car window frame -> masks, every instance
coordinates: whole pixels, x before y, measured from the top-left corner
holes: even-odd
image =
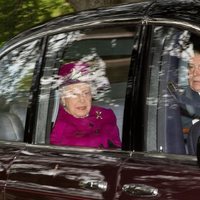
[[[42,72],[44,63],[44,56],[47,43],[47,37],[50,35],[65,31],[75,30],[82,26],[83,25],[79,23],[77,24],[73,24],[73,26],[69,25],[65,25],[57,30],[55,29],[51,29],[47,31],[42,33],[38,32],[35,35],[25,36],[25,34],[23,39],[22,40],[19,36],[19,40],[16,36],[16,42],[15,39],[14,39],[7,43],[0,53],[0,57],[19,46],[37,39],[41,39],[41,46],[42,50],[41,53],[40,58],[37,64],[37,69],[35,69],[33,80],[34,80],[36,84],[35,85],[33,84],[31,88],[30,95],[30,102],[29,106],[27,110],[26,124],[25,133],[24,144],[31,143],[29,144],[34,144],[34,137],[37,137],[35,133],[36,127],[36,119],[38,106],[37,101],[38,103],[38,95],[39,81],[42,76]],[[111,20],[104,19],[94,23],[92,19],[90,22],[84,23],[85,24],[89,27],[93,26],[96,24],[116,24],[114,25],[120,24],[123,22],[124,24],[128,23],[128,24],[132,23],[134,26],[134,24],[138,24],[141,28],[142,30],[143,24],[141,15],[140,17],[134,16],[135,17],[125,18],[119,18]],[[128,76],[130,76],[128,81],[129,87],[128,85],[129,90],[132,90],[132,85],[133,75],[131,71]],[[124,118],[124,122],[128,124],[123,124],[123,128],[130,129],[131,123],[130,125],[131,121],[130,119],[128,123]],[[122,150],[124,150],[128,151],[134,148],[130,147],[128,148],[122,148]],[[127,96],[131,96],[132,92],[131,93],[127,92]],[[130,130],[129,132],[129,136],[133,136]],[[137,56],[135,54],[133,60],[135,60]],[[130,109],[126,109],[125,113],[126,112],[129,112]],[[126,116],[131,117],[130,113]],[[125,106],[128,105],[126,102]],[[132,64],[131,67],[133,67]]]
[[[30,136],[32,133],[32,132],[29,127],[29,124],[31,124],[29,119],[31,114],[32,116],[34,112],[33,106],[35,101],[34,99],[34,94],[37,90],[37,81],[39,77],[37,72],[39,71],[41,65],[40,60],[41,62],[41,56],[43,55],[39,54],[37,59],[35,63],[35,65],[32,76],[32,81],[30,87],[28,100],[27,104],[27,109],[25,118],[24,131],[24,137],[23,142],[27,143],[29,139],[30,142]],[[36,37],[28,40],[25,39],[24,41],[22,40],[17,41],[12,45],[8,46],[8,48],[5,48],[0,54],[0,58],[2,58],[8,54],[12,51],[16,51],[14,50],[24,45],[37,41],[39,42],[39,52],[42,52],[43,39],[40,37]],[[16,143],[15,142],[15,141],[9,141],[10,142]],[[7,142],[9,142],[8,141],[4,141]],[[19,143],[21,143],[20,141]]]
[[[163,18],[155,18],[153,19],[148,19],[146,22],[146,23],[149,28],[149,33],[146,39],[146,45],[150,45],[148,44],[152,39],[152,30],[151,30],[153,26],[156,27],[161,26],[172,27],[183,30],[187,30],[188,31],[199,35],[200,37],[200,26],[199,26],[196,24],[192,23],[188,23],[184,21],[178,20],[174,20]],[[148,146],[150,141],[147,139],[149,139],[149,135],[147,133],[146,129],[139,129],[143,131],[144,136],[141,147],[142,151],[147,151],[147,146]],[[144,81],[145,88],[142,90],[144,90],[144,94],[143,98],[146,99],[148,91],[147,92],[147,88],[149,83],[149,76],[145,76],[148,78]],[[162,142],[163,133],[157,132],[156,135],[156,139],[161,138],[160,142],[161,140]],[[157,142],[157,147],[156,151],[159,152],[163,152],[163,149],[160,149],[158,144]],[[146,73],[149,73],[149,68],[148,63],[144,64],[145,66],[146,64]],[[143,119],[143,122],[146,123],[146,119],[144,114]],[[145,105],[143,111],[144,113],[146,112]],[[148,58],[149,56],[148,52],[147,51],[146,54]],[[194,157],[191,155],[187,155],[189,156]],[[176,155],[180,155],[181,156],[180,154],[176,154]],[[146,126],[146,125],[147,124],[143,125]]]
[[[129,20],[119,21],[119,25],[120,24],[132,24],[134,27],[137,23],[137,26],[139,26],[139,29],[142,29],[142,24],[141,20],[137,20],[139,19],[135,20]],[[34,137],[37,137],[36,140],[34,139],[33,138],[33,143],[39,139],[40,138],[43,143],[44,146],[47,139],[44,131],[41,135],[41,133],[37,135],[37,133],[36,132]],[[109,25],[113,25],[117,26],[118,24],[118,22],[116,25],[116,22],[111,22],[109,23],[102,20],[101,24],[99,25],[104,25],[104,23],[107,27]],[[133,74],[131,73],[129,73],[129,80],[128,79],[129,85],[129,90],[132,90],[132,81],[130,81],[130,79],[133,79]],[[130,123],[131,123],[129,118],[129,123],[128,125],[126,124],[123,125],[123,128],[126,127],[126,131],[128,127],[130,130]],[[88,25],[84,27],[85,30],[88,26],[90,28],[93,27],[98,27],[98,26],[91,24],[93,25]],[[126,109],[126,111],[124,113],[126,112],[126,115],[130,117],[130,114],[127,114],[129,112],[130,112],[130,109]],[[78,29],[76,26],[76,29],[67,29],[67,32],[74,31]],[[51,36],[51,35],[55,35],[55,33],[54,31],[53,33],[48,35],[47,38]],[[131,150],[131,148],[121,148],[124,150]],[[134,55],[134,60],[133,58],[132,61],[135,60],[136,56],[137,55]],[[83,28],[80,24],[80,29],[84,29]],[[132,94],[128,93],[127,93],[126,97],[128,94],[129,96]],[[62,33],[63,31],[63,30],[60,32],[56,32],[57,33]],[[126,121],[128,120],[124,120],[124,123],[128,122]],[[132,65],[131,63],[131,67],[136,67]],[[46,125],[43,125],[43,127],[46,127]],[[46,118],[45,120],[47,121],[48,119]],[[129,104],[125,105],[128,106],[128,105]],[[44,112],[43,114],[45,115]],[[47,117],[47,112],[46,115]],[[133,55],[132,53],[131,57],[132,55]],[[141,33],[141,30],[140,31]],[[138,45],[139,47],[139,44]],[[36,123],[37,125],[37,122]]]

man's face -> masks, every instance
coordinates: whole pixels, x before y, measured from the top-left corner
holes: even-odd
[[[191,89],[197,92],[200,92],[200,54],[196,53],[191,59],[189,65],[189,71],[188,73],[189,77],[188,81]]]
[[[64,90],[62,97],[62,101],[65,105],[65,108],[69,114],[73,115],[75,117],[80,118],[85,117],[88,115],[91,108],[91,99],[92,101],[91,90],[90,85],[86,83],[75,83],[77,84],[72,84],[65,87]]]

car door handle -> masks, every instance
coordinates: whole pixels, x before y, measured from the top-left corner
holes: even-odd
[[[141,197],[154,197],[158,195],[158,189],[151,186],[146,185],[142,184],[126,184],[122,187],[122,191],[126,192],[127,193],[132,196]]]
[[[92,190],[96,190],[104,192],[107,190],[107,182],[103,181],[91,180],[83,180],[79,182],[79,186],[82,188],[90,189]]]

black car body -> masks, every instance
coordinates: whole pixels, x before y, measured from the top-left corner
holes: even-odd
[[[1,173],[0,184],[1,191],[0,199],[40,200],[51,199],[127,199],[182,199],[199,199],[200,191],[200,170],[197,163],[196,152],[191,152],[187,142],[187,134],[182,130],[179,104],[169,91],[169,83],[176,83],[181,93],[188,84],[187,79],[187,67],[188,61],[187,54],[189,50],[188,37],[193,34],[200,38],[200,1],[190,0],[166,1],[168,0],[144,1],[120,5],[108,8],[91,10],[60,17],[22,33],[6,43],[0,51],[0,98],[1,102],[0,115],[0,137],[1,141],[0,154]],[[93,103],[113,109],[117,117],[122,143],[122,149],[113,150],[58,146],[49,145],[49,138],[56,116],[59,99],[56,91],[57,85],[56,76],[61,63],[82,59],[105,64],[107,75],[111,84],[111,90],[103,101]],[[196,147],[197,141],[192,144]]]

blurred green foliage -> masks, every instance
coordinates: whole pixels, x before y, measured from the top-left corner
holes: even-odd
[[[8,40],[20,32],[40,23],[44,22],[52,18],[69,13],[73,12],[74,11],[71,5],[65,0],[0,0],[0,46],[6,41]]]

